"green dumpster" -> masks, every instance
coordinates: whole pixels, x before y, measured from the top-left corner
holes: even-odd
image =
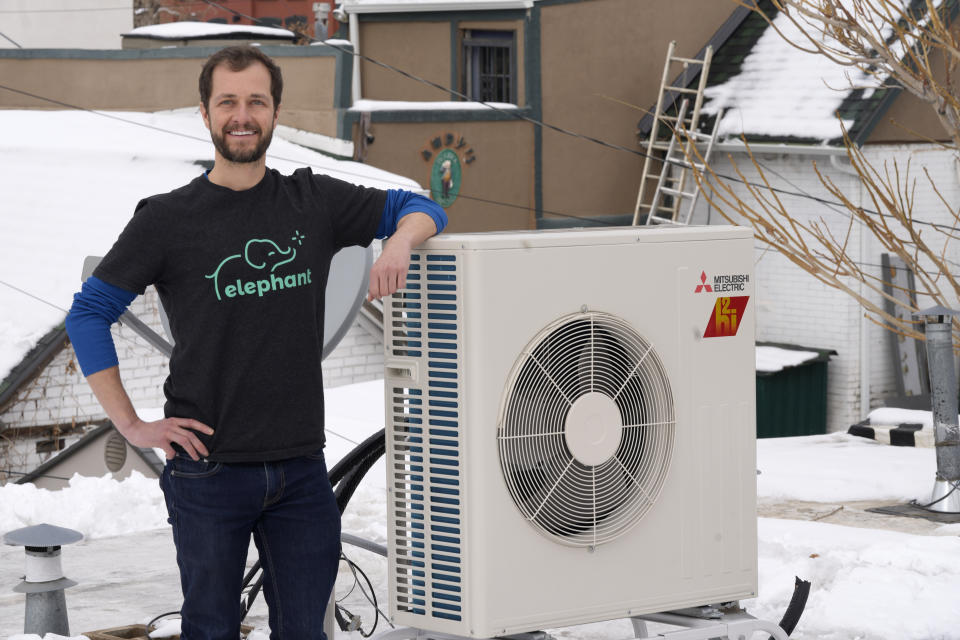
[[[837,355],[837,351],[782,343],[757,342],[756,409],[757,437],[764,438],[809,435],[826,433],[827,393],[827,376],[828,362],[831,355]]]

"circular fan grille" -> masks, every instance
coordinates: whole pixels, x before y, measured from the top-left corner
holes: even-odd
[[[593,546],[613,540],[638,522],[657,499],[670,463],[675,427],[673,399],[665,370],[652,346],[622,320],[607,313],[588,312],[562,318],[545,329],[528,345],[514,367],[501,409],[498,439],[501,468],[511,496],[526,519],[549,538],[573,546]]]

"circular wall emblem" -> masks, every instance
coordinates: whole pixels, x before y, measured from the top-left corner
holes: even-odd
[[[458,155],[452,149],[444,149],[437,154],[432,165],[431,176],[431,195],[434,201],[445,208],[453,204],[457,197],[460,188],[462,171]]]

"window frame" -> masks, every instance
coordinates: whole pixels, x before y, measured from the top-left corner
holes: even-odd
[[[516,29],[492,29],[464,28],[461,33],[461,91],[470,101],[493,102],[501,102],[518,105],[518,86],[519,82],[517,64],[518,41]],[[495,99],[483,96],[482,89],[481,69],[478,68],[478,59],[485,49],[505,49],[509,58],[509,66],[508,75],[499,77],[506,77],[508,84],[508,96],[504,99]],[[503,34],[507,37],[491,37],[491,34]]]

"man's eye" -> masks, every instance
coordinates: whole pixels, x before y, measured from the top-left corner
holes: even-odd
[[[233,104],[233,100],[223,100],[218,104],[226,106]]]

